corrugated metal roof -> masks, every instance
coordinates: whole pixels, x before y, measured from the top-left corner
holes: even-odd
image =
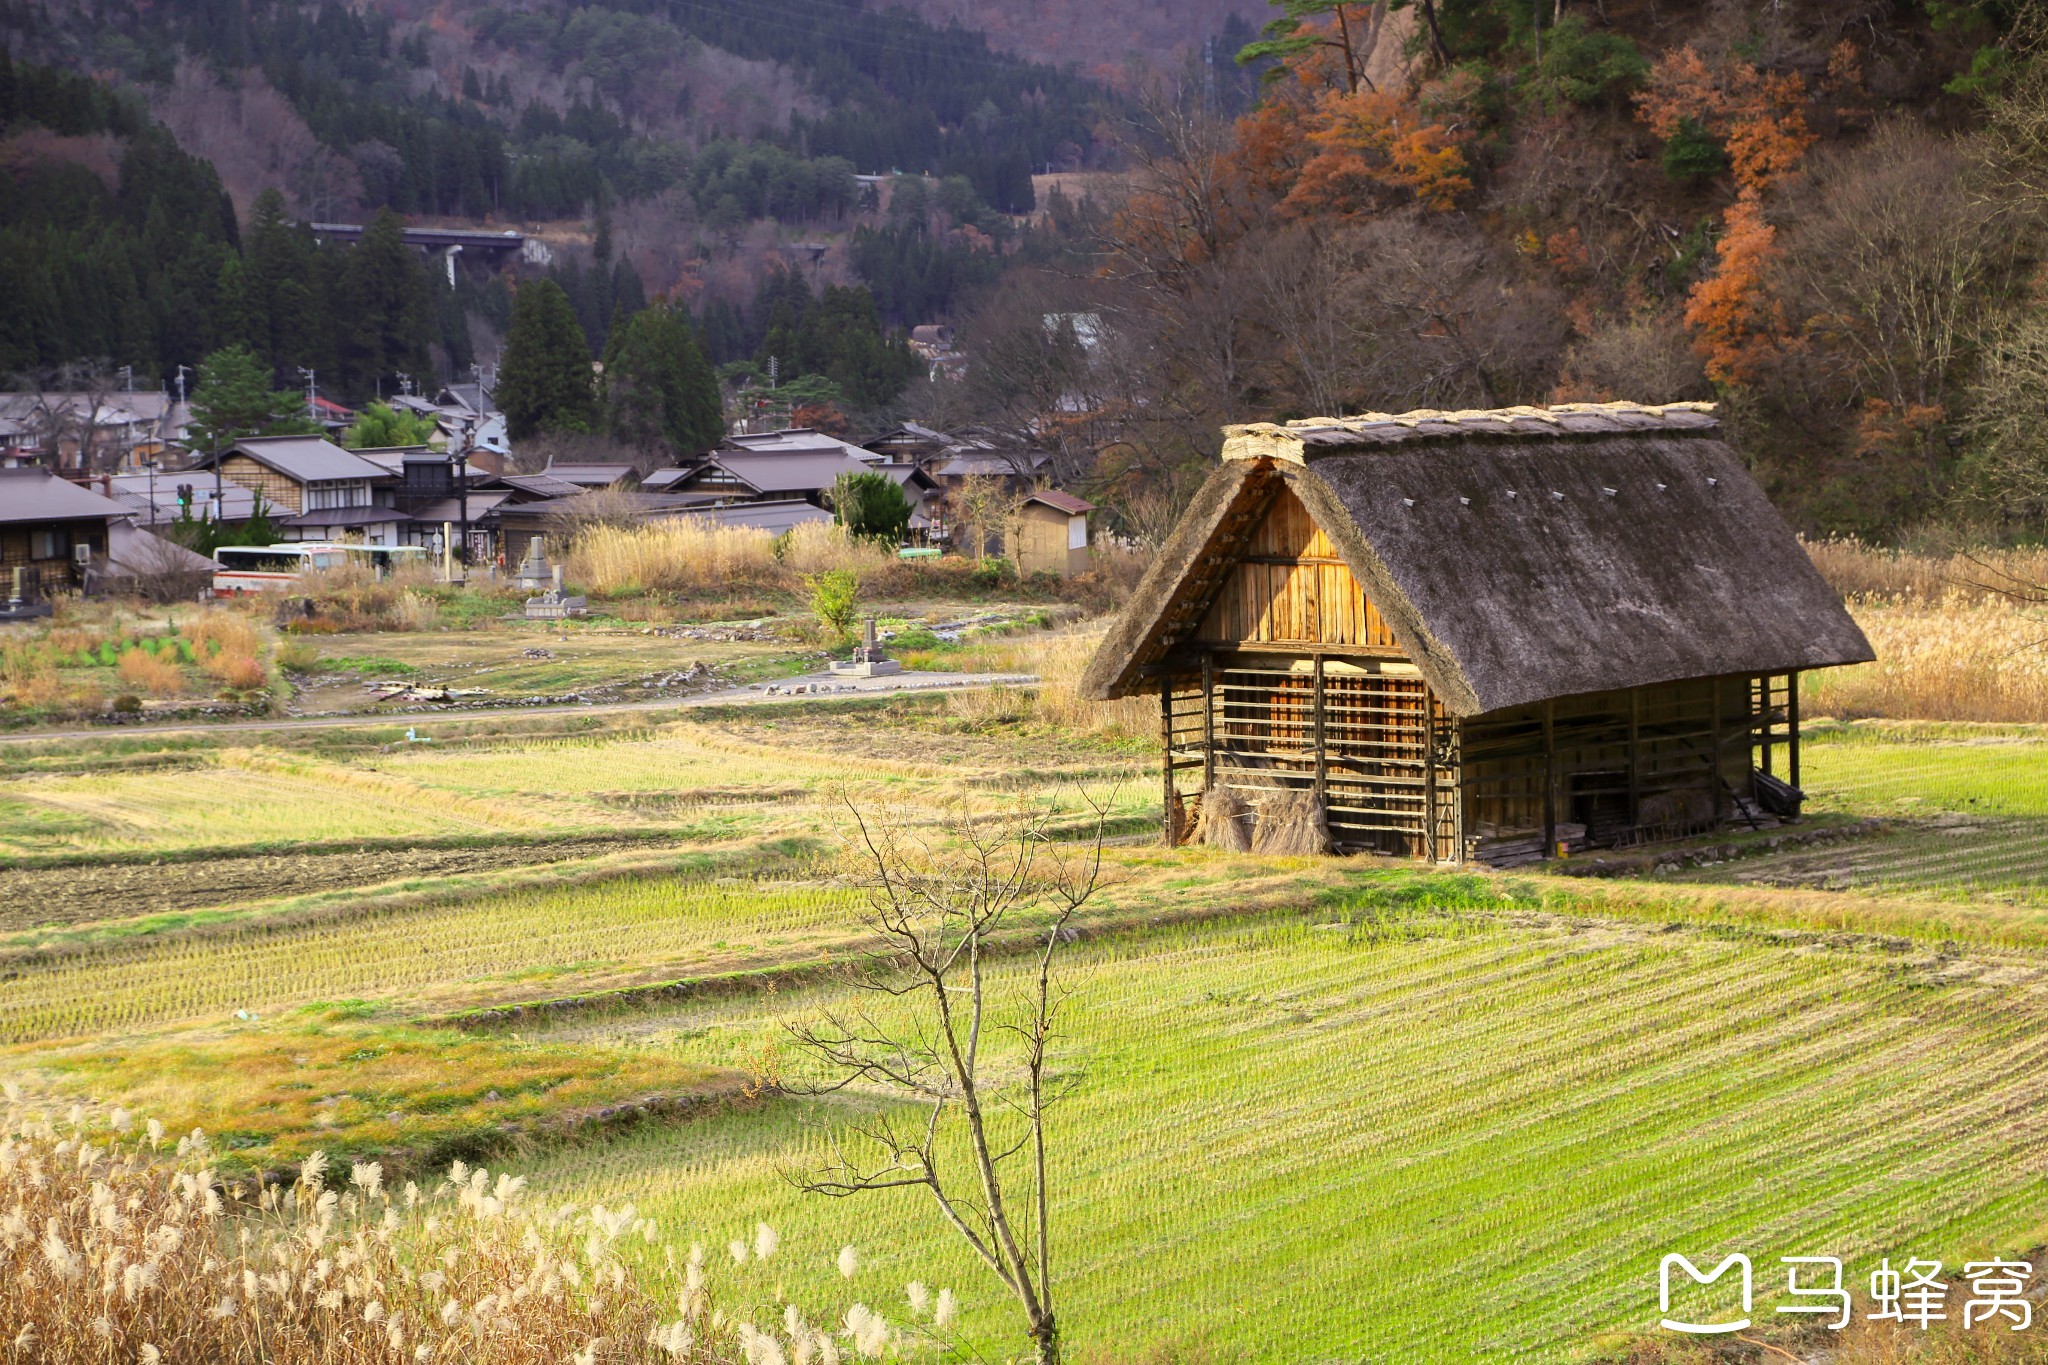
[[[723,469],[759,493],[811,493],[829,489],[841,475],[872,472],[870,464],[835,450],[803,452],[756,452],[749,450],[723,450],[711,453],[691,476],[713,467]]]
[[[722,526],[768,530],[779,535],[799,525],[833,520],[831,514],[799,498],[723,505],[694,511],[685,514],[691,518]]]

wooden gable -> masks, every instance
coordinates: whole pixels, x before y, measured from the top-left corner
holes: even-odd
[[[1242,553],[1214,597],[1194,638],[1206,644],[1289,644],[1343,646],[1376,653],[1400,653],[1395,637],[1329,539],[1293,491],[1283,486],[1277,491],[1248,538]]]

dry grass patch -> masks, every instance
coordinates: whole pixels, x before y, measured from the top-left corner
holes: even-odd
[[[917,1348],[920,1338],[855,1304],[840,1318],[828,1308],[815,1326],[778,1292],[783,1265],[760,1267],[780,1250],[780,1234],[762,1224],[729,1263],[721,1252],[716,1304],[702,1246],[683,1252],[629,1203],[617,1208],[556,1206],[526,1197],[525,1179],[452,1163],[445,1179],[395,1187],[374,1161],[332,1173],[325,1153],[310,1155],[291,1185],[220,1187],[207,1135],[195,1131],[171,1144],[159,1119],[141,1129],[124,1109],[101,1118],[78,1105],[59,1123],[10,1103],[0,1135],[0,1199],[12,1209],[0,1228],[0,1312],[9,1358],[64,1365],[206,1361],[229,1365],[383,1365],[398,1361],[515,1365],[546,1361],[728,1365],[795,1358],[823,1365]]]

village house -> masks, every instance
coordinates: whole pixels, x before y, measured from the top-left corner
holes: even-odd
[[[1063,577],[1085,573],[1089,566],[1089,534],[1088,515],[1096,505],[1068,493],[1044,489],[1025,496],[1012,521],[1009,554],[1019,574],[1048,573]]]
[[[0,393],[0,448],[20,452],[54,468],[97,472],[136,467],[143,458],[164,458],[173,442],[179,441],[190,418],[189,407],[165,392],[108,390],[64,392],[24,391]]]
[[[1719,432],[1711,405],[1619,403],[1313,420],[1226,428],[1223,457],[1091,662],[1080,688],[1090,698],[1154,695],[1160,700],[1167,837],[1290,848],[1509,863],[1599,845],[1681,835],[1797,809],[1800,672],[1873,659],[1868,642]]]
[[[390,470],[319,436],[244,437],[223,453],[220,465],[221,476],[256,492],[272,510],[284,541],[357,540],[369,545],[399,545],[399,529],[407,517],[395,507],[391,493],[397,480]]]
[[[796,499],[824,506],[839,476],[871,472],[871,456],[859,447],[807,429],[791,429],[782,432],[731,436],[725,446],[694,461],[682,476],[667,484],[671,492],[713,496],[726,501],[780,501]]]
[[[86,587],[91,566],[108,553],[111,527],[129,517],[130,508],[112,498],[72,482],[41,466],[0,468],[0,607],[15,593],[15,571],[19,569],[23,588],[39,601],[47,594]]]

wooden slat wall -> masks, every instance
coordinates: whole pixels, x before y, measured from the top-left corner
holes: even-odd
[[[224,459],[221,466],[223,478],[256,491],[273,508],[296,514],[306,510],[301,506],[302,486],[284,475],[240,454],[231,454]]]
[[[1195,638],[1206,643],[1295,643],[1360,646],[1383,652],[1399,649],[1391,631],[1324,534],[1292,491],[1282,488],[1252,535],[1246,558],[1235,567],[1214,600]]]
[[[1464,816],[1468,835],[1483,828],[1503,830],[1541,829],[1544,809],[1541,706],[1529,706],[1468,718],[1463,725]],[[1715,684],[1710,678],[1639,688],[1638,777],[1643,798],[1689,788],[1710,795],[1715,787],[1708,760],[1715,730]],[[1559,699],[1554,705],[1558,819],[1572,820],[1572,793],[1625,802],[1630,698],[1626,691]],[[1730,792],[1748,797],[1753,735],[1759,719],[1748,679],[1731,679],[1721,686],[1719,777]]]

